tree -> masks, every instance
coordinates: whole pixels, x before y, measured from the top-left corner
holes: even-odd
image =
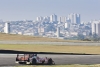
[[[83,40],[84,39],[84,35],[82,34],[78,34],[78,38],[79,40]]]

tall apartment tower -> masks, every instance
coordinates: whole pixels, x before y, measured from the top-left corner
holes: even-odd
[[[60,37],[60,27],[57,27],[57,37]]]
[[[68,18],[70,18],[72,24],[80,24],[80,14],[75,14],[73,13],[69,15],[68,14]]]
[[[6,22],[5,25],[4,29],[4,33],[10,33],[10,23]]]
[[[92,35],[94,34],[98,34],[96,35],[100,36],[100,22],[98,21],[93,21],[92,26]]]
[[[54,14],[50,16],[50,22],[57,22],[57,15]]]
[[[65,22],[64,26],[66,27],[64,28],[70,28],[70,23],[69,22]]]
[[[40,16],[35,19],[38,21],[42,21],[43,19],[44,18]]]
[[[59,17],[59,22],[61,22],[65,23],[67,19],[67,17],[61,16],[63,17]]]
[[[100,22],[96,24],[96,32],[99,37],[100,35]]]
[[[96,33],[96,23],[93,22],[91,25],[92,29],[92,35]]]
[[[81,19],[80,14],[77,14],[76,19],[77,24],[80,24],[81,23]]]

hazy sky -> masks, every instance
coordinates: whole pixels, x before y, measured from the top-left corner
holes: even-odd
[[[59,16],[68,16],[68,14],[73,13],[77,13],[81,14],[81,20],[84,21],[89,21],[93,19],[95,19],[99,20],[100,18],[100,0],[0,0],[0,19],[3,19],[4,21],[13,20],[21,20],[25,19],[30,20],[35,20],[37,16],[49,16],[54,13]]]

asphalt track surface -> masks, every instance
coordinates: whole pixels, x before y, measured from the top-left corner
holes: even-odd
[[[100,55],[38,55],[38,56],[43,58],[44,57],[50,57],[55,61],[56,65],[61,65],[74,64],[100,64]],[[9,54],[11,55],[5,54],[0,54],[0,66],[16,66],[20,65],[15,63],[15,59],[16,55]]]

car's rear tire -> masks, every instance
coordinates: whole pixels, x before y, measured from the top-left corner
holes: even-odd
[[[52,63],[52,61],[51,57],[48,61],[48,64],[51,65]]]
[[[17,61],[19,61],[17,57],[16,60]]]
[[[35,65],[36,63],[36,59],[34,57],[32,60],[32,64]]]
[[[43,65],[45,61],[42,61],[42,63]]]

